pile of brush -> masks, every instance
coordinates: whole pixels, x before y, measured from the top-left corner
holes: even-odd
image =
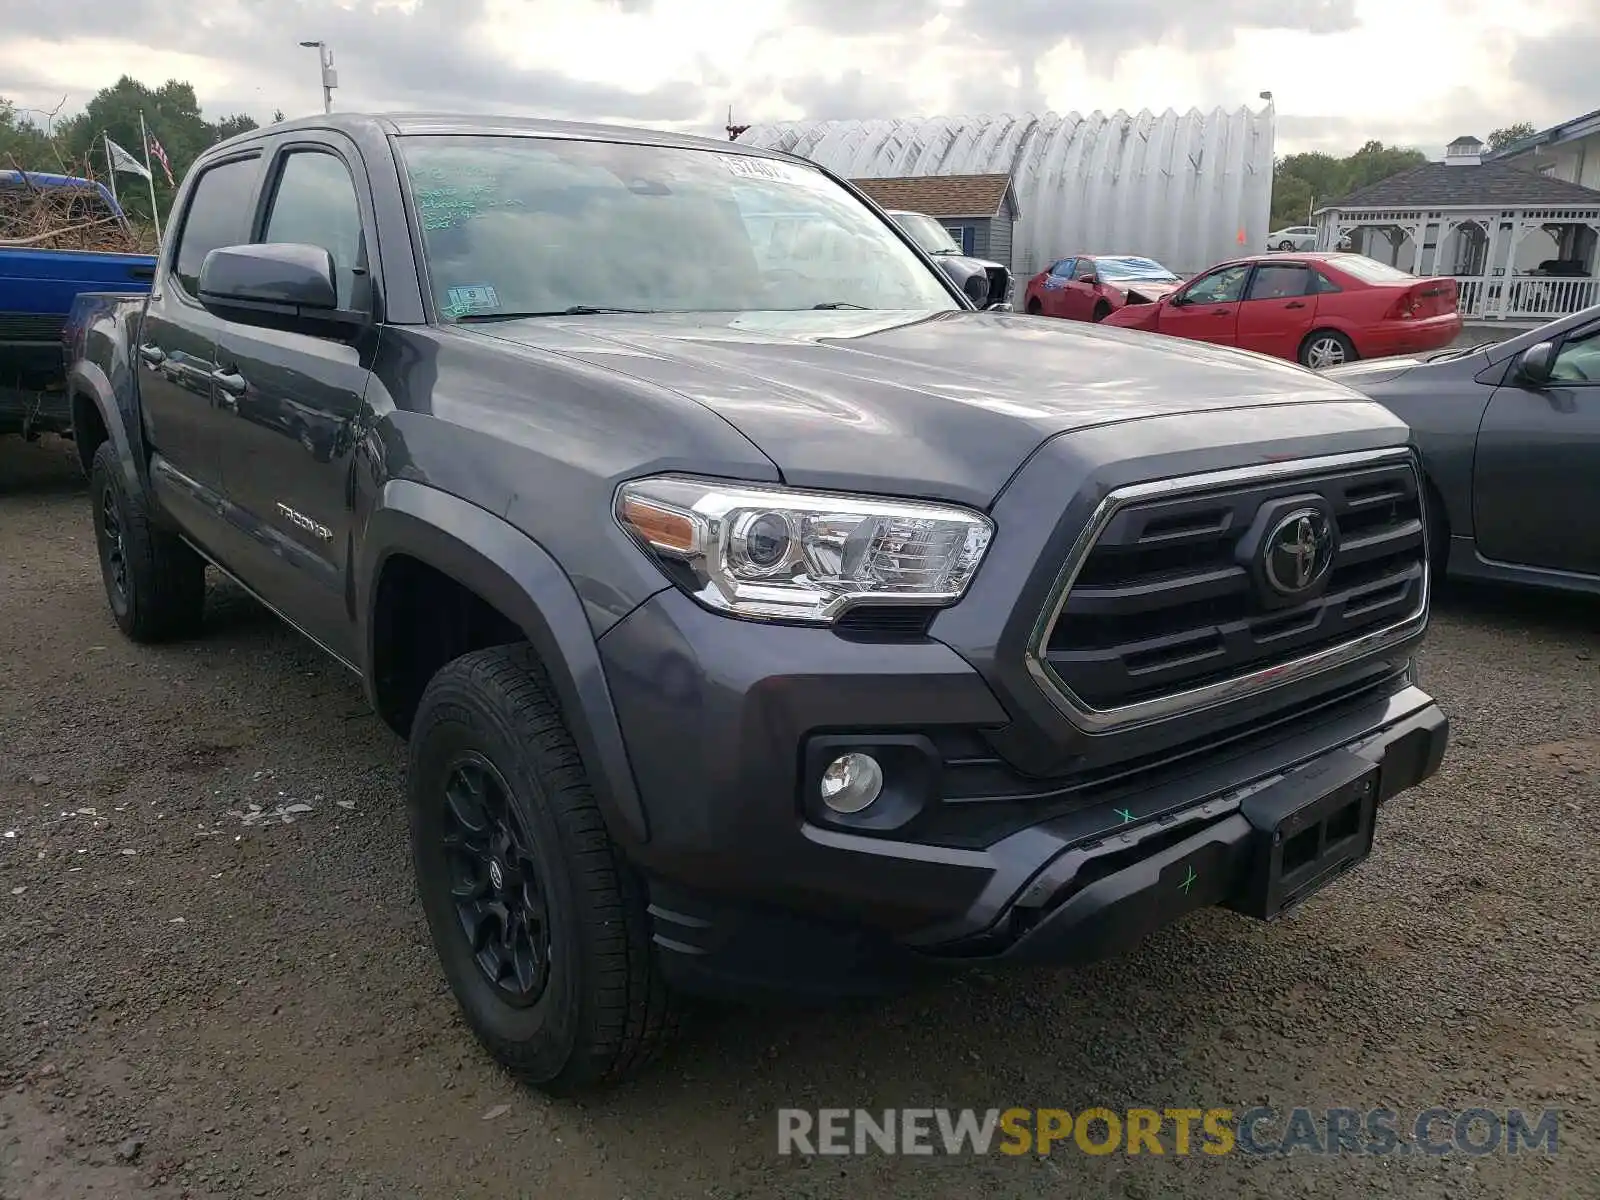
[[[148,253],[154,250],[154,235],[141,229],[113,210],[88,174],[79,177],[86,181],[67,186],[54,183],[44,183],[11,163],[12,171],[0,171],[0,247],[94,251],[112,253]]]

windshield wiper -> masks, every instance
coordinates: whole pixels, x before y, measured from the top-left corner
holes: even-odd
[[[1499,341],[1491,340],[1464,348],[1448,349],[1430,357],[1425,361],[1448,361],[1471,355],[1499,344]]]
[[[556,316],[596,315],[611,314],[648,314],[656,311],[639,309],[582,305],[574,305],[560,310],[531,311],[523,312],[471,313],[456,318],[457,323],[474,323],[503,321]]]
[[[832,301],[815,304],[811,307],[815,310],[840,310],[844,309],[857,310],[866,310],[866,306],[846,301]]]

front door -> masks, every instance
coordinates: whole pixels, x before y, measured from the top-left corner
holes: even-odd
[[[1301,342],[1313,327],[1317,301],[1313,272],[1304,263],[1270,263],[1258,264],[1239,308],[1235,342],[1239,348],[1288,359],[1297,358]]]
[[[144,432],[151,449],[151,482],[161,505],[212,554],[220,553],[223,482],[220,460],[228,419],[217,404],[214,380],[216,335],[221,322],[197,300],[200,266],[210,249],[244,240],[248,229],[248,211],[260,171],[259,154],[221,162],[206,169],[192,184],[180,227],[172,232],[173,248],[161,263],[133,352]]]
[[[352,460],[376,333],[371,331],[351,341],[227,322],[218,330],[218,393],[234,415],[225,468],[234,515],[242,578],[271,605],[294,614],[311,636],[348,661],[357,660],[353,619],[346,597],[352,497]],[[372,311],[376,293],[364,230],[371,228],[370,198],[359,193],[347,163],[357,160],[352,147],[332,135],[302,135],[275,150],[257,241],[311,244],[328,249],[334,261],[340,308]]]
[[[1576,328],[1559,342],[1551,382],[1540,390],[1512,383],[1495,389],[1480,425],[1474,474],[1473,509],[1476,545],[1485,558],[1525,566],[1600,575],[1600,321]]]
[[[1251,264],[1244,263],[1218,267],[1199,276],[1163,306],[1158,319],[1158,332],[1200,341],[1231,345],[1235,342],[1241,303],[1251,271]]]

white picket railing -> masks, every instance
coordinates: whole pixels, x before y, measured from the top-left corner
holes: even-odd
[[[1543,275],[1517,275],[1508,277],[1456,277],[1459,291],[1458,310],[1465,319],[1550,320],[1600,304],[1600,278],[1568,278]]]
[[[1515,276],[1503,314],[1508,317],[1533,317],[1552,319],[1591,307],[1600,302],[1600,279],[1562,278],[1543,276]]]

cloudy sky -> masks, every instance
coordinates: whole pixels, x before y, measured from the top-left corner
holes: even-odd
[[[153,85],[175,76],[192,82],[209,118],[241,110],[265,121],[277,107],[293,117],[320,107],[315,51],[298,48],[297,40],[324,38],[333,48],[341,83],[334,102],[340,108],[524,112],[704,131],[719,130],[731,102],[739,122],[801,118],[1257,105],[1263,88],[1276,93],[1279,153],[1316,148],[1346,153],[1371,136],[1437,151],[1450,137],[1527,119],[1542,127],[1600,106],[1600,27],[1592,18],[1595,0],[792,0],[5,0],[0,32],[0,93],[25,109],[74,108],[124,72]]]

